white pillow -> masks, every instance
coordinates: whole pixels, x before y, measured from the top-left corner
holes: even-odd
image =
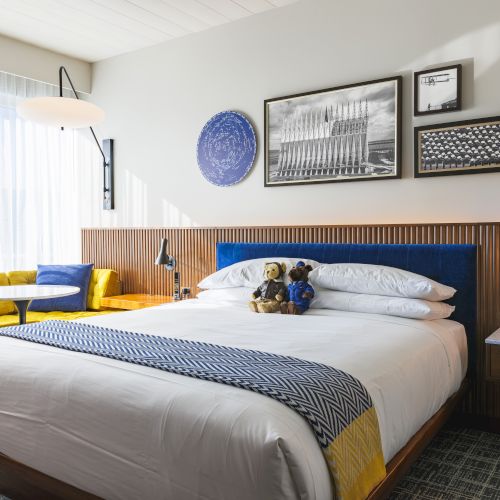
[[[253,288],[241,287],[210,289],[199,292],[196,299],[209,302],[241,302],[248,302],[252,300],[252,294],[255,290]]]
[[[283,278],[285,283],[289,283],[288,272],[298,261],[302,261],[314,268],[320,264],[316,261],[308,259],[281,257],[268,257],[248,260],[235,263],[216,272],[203,279],[198,285],[199,288],[206,289],[237,287],[250,287],[255,290],[264,280],[264,267],[266,263],[271,262],[286,263],[287,269]]]
[[[365,313],[390,315],[407,318],[431,320],[448,318],[454,311],[455,307],[442,302],[433,302],[419,299],[362,294],[329,290],[323,290],[316,291],[315,297],[311,301],[310,308],[329,309]]]
[[[442,301],[450,298],[457,292],[454,288],[441,284],[423,276],[396,268],[386,266],[354,263],[346,263],[344,264],[323,264],[315,269],[310,273],[309,278],[312,284],[319,287],[348,292],[421,299],[432,301]]]

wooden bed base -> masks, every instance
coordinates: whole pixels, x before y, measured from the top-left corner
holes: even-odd
[[[98,497],[47,475],[20,463],[0,453],[0,494],[6,495],[13,500],[98,500]],[[387,476],[369,495],[368,500],[381,500],[386,498],[408,471],[411,466],[450,417],[465,394],[468,387],[467,379],[465,380],[459,390],[451,396],[436,414],[429,420],[424,425],[394,457],[387,465]]]
[[[450,397],[447,401],[434,416],[429,419],[409,441],[392,459],[386,466],[387,474],[384,480],[372,491],[367,500],[381,500],[387,498],[392,491],[407,473],[412,465],[421,454],[430,442],[452,415],[457,406],[463,398],[468,388],[468,382],[466,378],[456,393]]]

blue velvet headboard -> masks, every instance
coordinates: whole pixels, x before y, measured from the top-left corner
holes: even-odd
[[[309,258],[324,263],[334,263],[349,262],[385,265],[395,267],[426,276],[439,282],[457,288],[456,296],[448,302],[457,307],[451,318],[463,324],[467,332],[469,351],[469,373],[475,373],[476,318],[477,300],[477,245],[455,245],[437,244],[433,245],[375,244],[288,243],[217,243],[217,270],[240,261],[262,257],[286,257]]]

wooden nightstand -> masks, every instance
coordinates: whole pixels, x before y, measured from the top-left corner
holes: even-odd
[[[491,335],[485,340],[486,344],[486,375],[487,379],[491,380],[500,381],[500,327]]]
[[[124,295],[105,297],[101,299],[101,306],[117,309],[134,310],[156,306],[167,303],[173,302],[173,298],[169,296],[142,294],[126,294]]]

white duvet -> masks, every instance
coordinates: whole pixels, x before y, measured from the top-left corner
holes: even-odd
[[[121,362],[8,338],[0,337],[0,452],[45,473],[108,499],[242,499],[332,499],[332,486],[322,452],[310,427],[298,414],[270,398],[244,390]],[[386,463],[459,387],[466,370],[466,341],[463,326],[450,320],[426,321],[338,311],[311,310],[303,316],[263,315],[250,312],[245,305],[221,304],[193,300],[143,310],[86,318],[83,322],[132,331],[195,340],[289,355],[334,366],[355,375],[371,394],[378,416]]]

